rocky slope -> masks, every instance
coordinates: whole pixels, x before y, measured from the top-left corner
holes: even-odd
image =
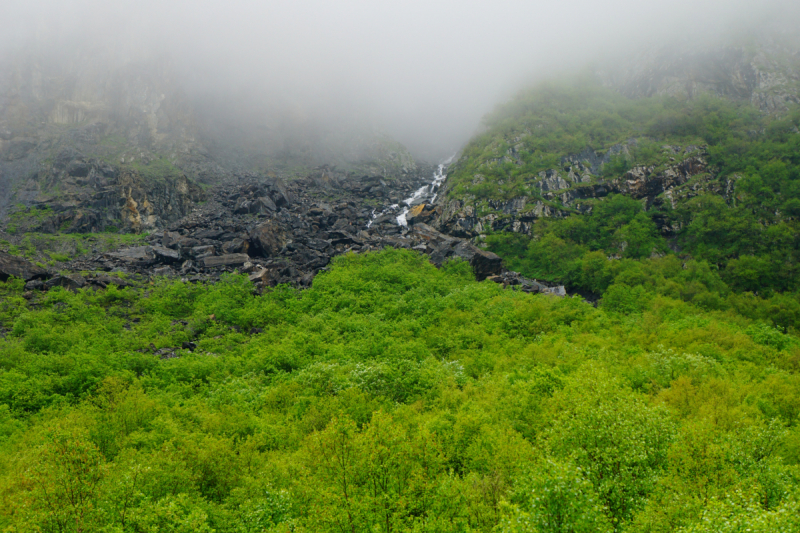
[[[89,284],[102,287],[110,283],[125,284],[115,275],[121,273],[142,280],[153,275],[179,276],[189,281],[217,280],[224,272],[246,272],[258,291],[284,282],[303,287],[310,286],[315,274],[326,268],[333,257],[342,253],[376,250],[387,246],[417,250],[427,254],[435,265],[441,265],[449,259],[458,258],[470,262],[478,280],[489,278],[505,285],[517,286],[524,291],[563,294],[563,289],[528,279],[504,269],[498,256],[480,249],[467,240],[444,234],[424,223],[420,212],[410,218],[408,227],[399,226],[394,216],[373,217],[373,212],[385,208],[407,195],[431,178],[414,177],[388,182],[379,177],[353,178],[325,167],[308,177],[287,182],[274,178],[243,175],[214,187],[208,194],[206,202],[193,208],[191,213],[148,235],[141,245],[121,248],[61,263],[58,274],[4,254],[0,269],[4,276],[23,276],[30,290],[44,290],[57,285],[77,289]],[[39,231],[46,231],[54,227],[62,215],[55,213],[39,222]]]
[[[373,250],[387,246],[411,248],[428,253],[437,265],[457,256],[471,263],[479,280],[490,277],[534,292],[548,287],[504,271],[499,258],[462,239],[441,233],[425,224],[419,212],[411,213],[412,226],[401,228],[393,216],[373,217],[431,180],[433,168],[417,163],[404,147],[385,135],[356,128],[311,132],[309,124],[290,124],[282,131],[253,135],[257,125],[268,118],[257,109],[238,109],[222,102],[202,112],[182,90],[168,61],[122,61],[113,68],[103,68],[111,59],[91,54],[63,57],[34,54],[14,57],[0,68],[0,244],[3,248],[0,276],[22,276],[33,290],[61,285],[70,288],[126,283],[113,273],[146,279],[153,275],[180,276],[190,281],[213,280],[226,271],[248,272],[258,290],[284,282],[305,287],[338,254]],[[35,264],[4,252],[26,255]],[[142,236],[134,239],[116,238],[128,234]],[[330,163],[309,169],[321,160]]]

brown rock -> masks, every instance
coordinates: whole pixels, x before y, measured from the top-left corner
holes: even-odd
[[[441,214],[441,208],[430,204],[423,204],[425,203],[413,206],[406,215],[406,219],[409,224],[426,223],[432,223],[436,217]]]

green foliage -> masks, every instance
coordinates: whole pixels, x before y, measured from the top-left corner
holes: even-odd
[[[29,232],[23,234],[16,245],[9,246],[9,253],[26,257],[31,260],[53,261],[66,262],[88,254],[112,251],[124,246],[130,246],[141,245],[145,243],[146,234],[92,233],[79,234],[75,233],[66,234],[62,233],[56,234]]]
[[[501,524],[500,531],[506,532],[579,533],[597,533],[608,532],[612,529],[591,483],[586,479],[582,470],[570,464],[548,460],[527,471],[516,481],[511,501],[517,505]]]
[[[130,168],[138,173],[143,178],[148,181],[155,182],[159,182],[170,179],[176,179],[182,177],[183,173],[165,157],[161,156],[151,160],[147,163],[143,163],[136,161],[127,165]]]
[[[552,401],[558,405],[558,412],[554,413],[553,426],[544,436],[545,446],[558,456],[570,457],[583,469],[609,512],[612,522],[617,523],[630,519],[636,510],[644,505],[650,492],[654,489],[661,470],[666,466],[667,448],[673,437],[674,429],[667,409],[650,406],[634,393],[620,386],[607,376],[595,373],[590,367],[588,373],[576,376],[575,381],[556,394]]]
[[[588,253],[592,267],[579,271],[601,285],[606,264],[627,264],[627,270],[612,270],[612,287],[650,287],[646,297],[593,307],[578,299],[529,294],[474,281],[468,264],[455,260],[436,270],[423,256],[400,249],[341,257],[304,292],[282,286],[257,297],[244,276],[228,275],[212,286],[164,279],[145,286],[71,292],[56,288],[27,300],[20,280],[0,283],[0,464],[0,529],[12,531],[530,531],[700,531],[733,523],[791,528],[800,478],[800,352],[796,336],[728,311],[708,310],[683,300],[681,289],[692,285],[715,288],[720,278],[704,263],[685,268],[674,255],[642,262]],[[188,340],[197,344],[195,351],[180,348]],[[744,310],[753,303],[746,299],[735,303]]]
[[[8,217],[5,223],[5,228],[8,233],[12,235],[20,233],[20,229],[28,228],[36,226],[54,214],[52,210],[49,206],[39,206],[32,208],[25,207],[24,205],[17,205],[12,213]]]
[[[572,214],[565,220],[537,220],[531,245],[505,235],[488,235],[489,247],[527,275],[567,284],[576,289],[602,294],[612,279],[593,270],[597,261],[584,273],[586,252],[604,251],[608,256],[640,260],[670,252],[670,245],[692,260],[704,261],[716,268],[729,289],[738,293],[752,292],[770,298],[776,292],[800,292],[800,162],[799,105],[783,116],[763,115],[754,107],[705,94],[692,99],[665,97],[629,99],[588,79],[577,79],[571,83],[545,84],[522,93],[484,118],[487,131],[471,141],[460,160],[448,171],[449,197],[484,206],[487,200],[507,200],[524,195],[530,201],[548,201],[536,185],[541,171],[552,170],[564,175],[560,158],[581,153],[587,147],[602,154],[615,147],[594,180],[618,179],[636,165],[656,174],[704,150],[710,173],[696,176],[673,194],[675,209],[665,197],[647,212],[639,202],[619,195],[582,201],[582,211],[591,206],[590,214]],[[654,220],[678,230],[669,243],[658,231]],[[725,304],[709,301],[706,306],[719,308]],[[482,215],[494,211],[483,206]]]

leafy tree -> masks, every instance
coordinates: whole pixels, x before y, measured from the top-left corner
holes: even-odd
[[[545,460],[540,464],[532,465],[516,482],[511,500],[514,504],[513,511],[502,521],[499,531],[509,532],[576,533],[598,533],[612,531],[611,526],[593,486],[583,475],[580,469],[568,463],[562,463],[551,460]]]

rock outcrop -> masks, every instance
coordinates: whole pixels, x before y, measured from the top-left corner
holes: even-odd
[[[2,252],[0,252],[0,281],[6,281],[11,277],[19,278],[26,281],[46,278],[49,274],[46,270],[24,259]]]
[[[705,192],[713,192],[729,197],[733,190],[731,179],[718,180],[715,169],[709,167],[704,148],[696,146],[663,146],[664,151],[675,154],[674,163],[665,167],[637,166],[614,178],[603,178],[602,167],[610,161],[610,154],[622,154],[637,141],[633,138],[625,144],[615,145],[602,156],[589,149],[563,157],[561,168],[541,172],[530,184],[531,195],[513,198],[509,200],[487,199],[485,214],[480,214],[476,202],[466,199],[448,199],[445,192],[440,196],[439,205],[429,207],[427,211],[441,213],[431,224],[442,232],[465,238],[472,238],[491,231],[509,231],[530,235],[536,218],[564,218],[575,212],[591,213],[592,203],[586,201],[600,199],[612,194],[621,194],[643,201],[645,209],[668,206],[675,209],[679,200],[684,201]],[[666,235],[671,235],[677,229],[665,223],[660,229]]]

